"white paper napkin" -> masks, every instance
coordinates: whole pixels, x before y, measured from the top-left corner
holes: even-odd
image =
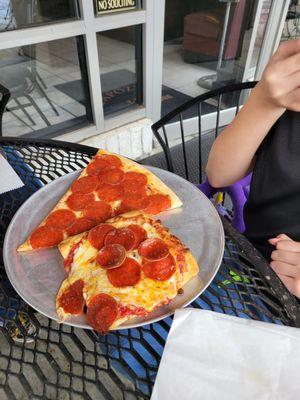
[[[152,394],[151,400],[237,400],[294,400],[300,398],[300,329],[287,327],[229,316],[208,311],[192,309],[177,310],[169,333]]]
[[[0,194],[19,188],[25,185],[23,183],[21,180],[14,170],[10,165],[6,159],[0,154]]]

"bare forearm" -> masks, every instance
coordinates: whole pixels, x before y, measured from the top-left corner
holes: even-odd
[[[285,110],[283,107],[275,107],[271,104],[265,101],[261,95],[261,89],[258,83],[244,106],[232,122],[222,133],[214,143],[210,153],[206,169],[207,176],[211,184],[216,187],[220,187],[227,186],[240,179],[246,175],[251,170],[255,153],[261,143],[273,125]]]

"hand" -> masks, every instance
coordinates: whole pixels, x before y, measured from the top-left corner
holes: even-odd
[[[277,248],[272,252],[271,257],[272,261],[271,261],[270,265],[275,272],[290,292],[297,297],[300,298],[300,243],[293,240],[284,234],[280,234],[275,238],[269,239],[269,242]]]
[[[279,110],[283,112],[287,109],[295,111],[300,111],[300,39],[287,41],[281,44],[270,60],[265,69],[261,80],[254,90],[261,100]]]

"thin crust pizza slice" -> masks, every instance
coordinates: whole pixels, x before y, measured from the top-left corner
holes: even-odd
[[[159,307],[169,303],[189,280],[198,273],[198,265],[190,250],[176,237],[158,221],[148,215],[141,213],[131,212],[111,219],[106,222],[95,227],[91,230],[68,239],[59,245],[59,249],[64,259],[64,264],[68,276],[63,282],[56,298],[56,304],[57,314],[62,322],[72,315],[82,314],[86,306],[87,321],[91,327],[99,333],[104,334],[132,318],[146,316]]]
[[[121,156],[100,149],[97,154],[79,176],[50,213],[31,234],[29,238],[19,247],[17,251],[25,251],[56,246],[61,242],[71,236],[84,232],[114,216],[134,210],[141,210],[149,214],[154,215],[166,210],[179,207],[183,204],[174,192],[150,171],[133,161]]]

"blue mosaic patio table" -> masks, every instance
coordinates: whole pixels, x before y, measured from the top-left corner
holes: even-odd
[[[172,322],[172,316],[159,322],[138,328],[111,332],[106,336],[100,336],[94,332],[56,323],[27,306],[13,289],[6,275],[2,258],[2,246],[6,230],[14,214],[26,199],[44,185],[68,173],[85,167],[97,149],[90,147],[57,141],[7,138],[0,138],[0,149],[4,150],[8,160],[26,185],[22,188],[0,195],[0,396],[0,400],[13,399],[31,400],[50,399],[74,400],[85,399],[91,400],[108,399],[150,399],[151,393],[170,326]],[[262,257],[244,237],[235,231],[227,220],[222,218],[226,240],[224,256],[218,273],[209,288],[193,302],[191,306],[245,318],[249,318],[279,324],[300,327],[300,310],[298,302],[285,288]],[[151,164],[151,158],[147,158],[147,164]]]

